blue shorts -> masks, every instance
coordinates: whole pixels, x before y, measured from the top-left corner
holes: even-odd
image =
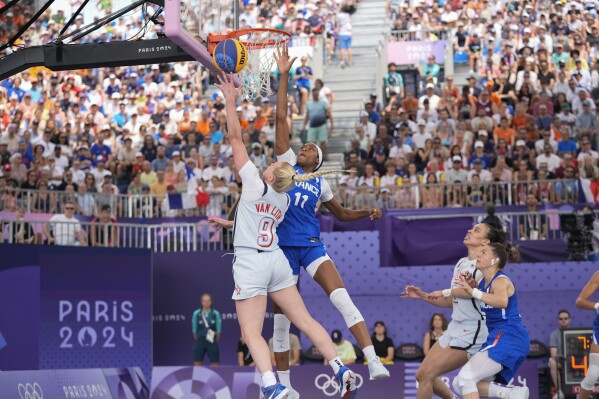
[[[299,275],[300,270],[300,266],[302,267],[313,277],[320,265],[325,261],[330,259],[325,247],[322,243],[318,246],[301,247],[291,246],[284,246],[280,247],[288,260],[292,270],[293,275]]]
[[[351,49],[352,45],[352,36],[345,35],[341,35],[339,38],[339,49]]]

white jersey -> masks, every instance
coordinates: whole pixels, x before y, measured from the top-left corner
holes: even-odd
[[[263,181],[260,177],[257,168],[249,160],[239,172],[243,185],[242,194],[235,215],[233,235],[234,235],[234,248],[250,248],[262,251],[273,251],[278,249],[278,238],[276,232],[276,228],[283,219],[289,204],[289,196],[285,193],[278,193]]]
[[[484,316],[480,310],[480,301],[473,298],[466,299],[453,297],[453,305],[452,320],[461,322],[468,321],[475,321],[484,320]],[[480,280],[479,274],[482,276],[478,271],[475,276],[475,269],[476,260],[469,260],[466,256],[458,261],[454,269],[453,278],[451,284],[451,288],[462,288],[457,282],[461,275],[467,272],[471,273],[477,281]]]

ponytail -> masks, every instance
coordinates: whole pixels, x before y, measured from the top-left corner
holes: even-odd
[[[519,248],[510,245],[506,245],[499,243],[490,243],[489,246],[493,252],[493,253],[499,260],[498,270],[503,270],[508,261],[513,262],[519,262],[520,258],[520,253]]]
[[[293,188],[295,182],[305,182],[324,175],[336,173],[345,173],[348,171],[342,170],[323,170],[305,174],[296,174],[296,172],[292,165],[288,163],[285,163],[273,172],[275,179],[274,183],[272,184],[272,188],[279,193],[283,193]]]

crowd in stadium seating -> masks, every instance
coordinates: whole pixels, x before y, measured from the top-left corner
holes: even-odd
[[[357,118],[355,139],[346,155],[346,168],[353,171],[339,181],[339,201],[351,208],[373,207],[394,208],[481,206],[486,203],[525,205],[528,193],[533,193],[541,204],[556,203],[599,202],[596,101],[599,97],[599,25],[594,2],[496,2],[467,0],[462,2],[389,2],[389,12],[395,28],[417,33],[416,40],[443,37],[453,42],[457,61],[463,54],[472,72],[466,87],[456,87],[451,76],[441,79],[441,67],[433,57],[418,65],[424,94],[405,89],[401,71],[390,65],[383,102],[371,98]],[[167,194],[189,192],[191,183],[212,196],[210,201],[198,197],[198,204],[212,203],[213,212],[226,211],[237,193],[238,176],[232,170],[221,96],[207,94],[208,74],[195,62],[53,73],[45,68],[32,68],[3,81],[0,88],[0,165],[0,209],[14,209],[20,204],[35,212],[60,212],[66,193],[77,205],[76,214],[97,215],[104,205],[115,206],[114,194],[137,196],[155,194],[149,207],[169,215],[163,204]],[[269,26],[291,30],[298,41],[322,33],[334,41],[336,4],[321,1],[277,6],[250,0],[242,4],[242,23],[256,27]],[[244,102],[237,108],[249,154],[256,164],[263,167],[273,160],[274,108],[267,99],[254,103]],[[80,40],[97,42],[157,36],[141,15],[124,17]],[[16,45],[37,45],[56,39],[66,19],[63,12],[48,10]],[[4,41],[32,14],[26,3],[1,18],[0,33]],[[205,16],[213,30],[231,25],[224,8]],[[84,24],[78,17],[72,29]],[[151,5],[145,15],[154,13]]]
[[[343,179],[341,191],[346,205],[356,207],[379,205],[387,208],[458,206],[481,206],[485,203],[524,205],[528,194],[533,193],[541,204],[599,203],[599,175],[597,145],[597,105],[599,101],[599,39],[596,3],[571,1],[543,2],[505,2],[464,0],[441,2],[389,2],[389,15],[393,16],[393,40],[431,40],[445,38],[453,43],[456,64],[461,60],[469,65],[468,85],[457,87],[451,75],[439,81],[441,67],[431,55],[427,61],[417,65],[424,93],[417,96],[405,87],[401,72],[391,63],[385,81],[386,102],[384,108],[375,100],[365,104],[351,149],[346,155],[346,167],[356,172]]]
[[[112,215],[140,216],[142,212],[149,216],[173,216],[193,213],[169,210],[168,193],[196,193],[201,213],[226,213],[238,195],[240,180],[234,168],[226,132],[223,97],[208,90],[209,77],[200,64],[184,63],[105,68],[56,73],[41,67],[31,68],[0,83],[0,210],[14,210],[21,204],[30,212],[61,213],[66,202],[75,202],[77,214],[91,217],[100,214],[104,206],[110,206]],[[296,45],[310,45],[317,34],[327,31],[334,37],[336,3],[316,2],[277,5],[249,0],[241,4],[240,27],[272,27],[291,31]],[[272,105],[267,98],[252,103],[245,101],[239,105],[238,111],[248,152],[258,167],[265,167],[273,160],[274,112]],[[150,4],[144,12],[130,13],[80,39],[76,43],[95,43],[157,37],[160,28],[146,21],[158,8]],[[18,50],[20,46],[41,45],[59,39],[60,31],[70,16],[61,10],[49,8],[5,54]],[[232,27],[231,13],[232,1],[219,3],[221,8],[204,5],[201,31],[207,33],[225,32]],[[23,2],[0,18],[1,42],[6,42],[34,13],[33,2]],[[99,17],[114,11],[109,1],[96,3]],[[83,16],[78,16],[67,33],[84,26]],[[137,197],[133,212],[124,212],[132,206],[127,197]],[[74,1],[71,12],[81,3]]]

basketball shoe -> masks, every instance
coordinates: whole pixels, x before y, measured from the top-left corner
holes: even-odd
[[[510,390],[508,394],[507,399],[528,399],[529,397],[529,388],[525,386],[515,386],[510,388]]]
[[[261,399],[287,399],[289,395],[289,389],[279,383],[268,387],[264,387],[260,390],[262,394]]]
[[[369,361],[368,362],[368,368],[370,376],[370,380],[378,380],[385,379],[390,377],[390,373],[385,367],[380,360],[381,359],[377,356]]]
[[[357,394],[356,380],[355,373],[347,367],[343,365],[340,369],[336,376],[339,386],[341,397],[343,399],[352,399],[356,398]]]

